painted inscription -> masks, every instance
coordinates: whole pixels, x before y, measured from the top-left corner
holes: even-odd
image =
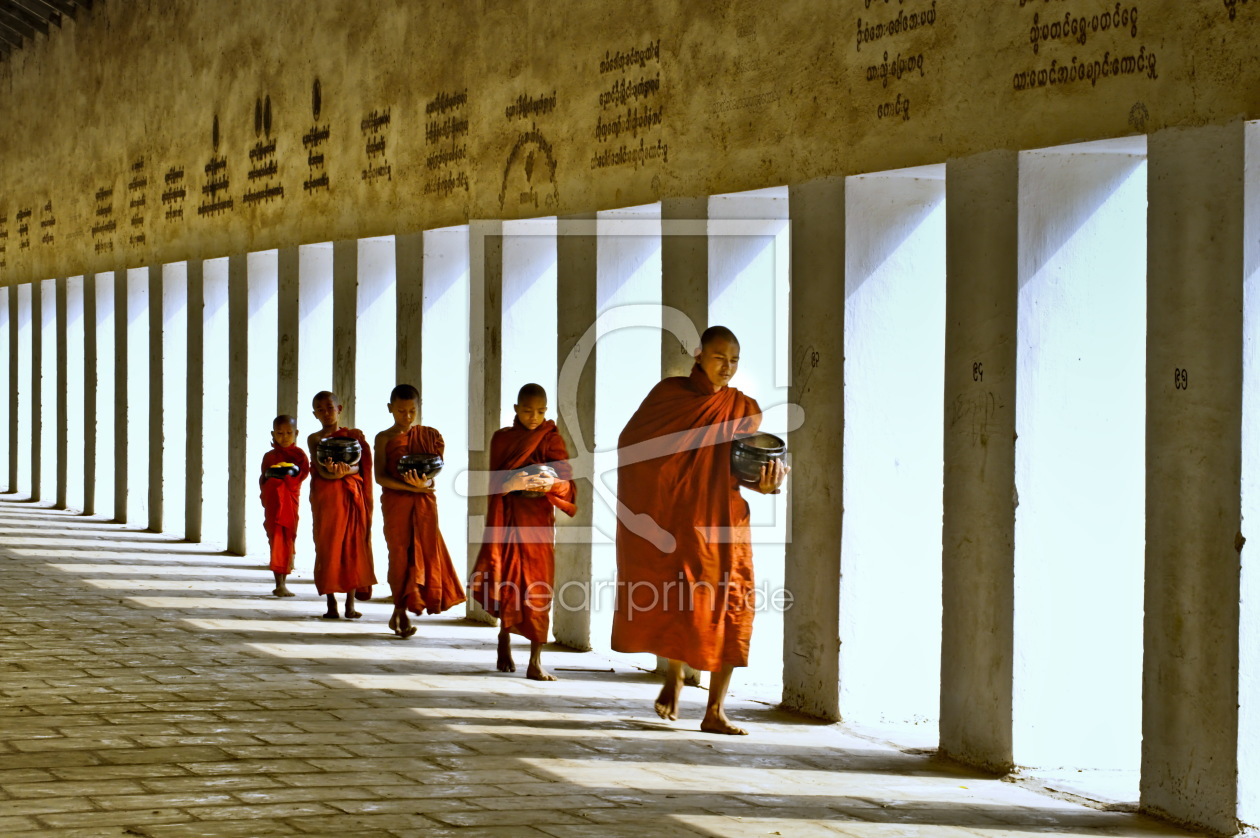
[[[93,221],[91,228],[91,233],[95,254],[101,254],[111,253],[114,249],[114,234],[118,225],[114,215],[114,187],[109,184],[98,189],[95,193],[95,203]]]
[[[607,49],[599,63],[599,90],[593,135],[597,145],[591,156],[591,170],[631,166],[636,169],[653,160],[668,161],[668,146],[663,139],[663,107],[661,93],[660,44],[658,40],[613,51]]]
[[[8,229],[8,213],[0,214],[0,268],[7,268],[7,262],[8,240],[9,236]]]
[[[1062,0],[1052,11],[1036,7],[1023,33],[1033,57],[1030,65],[1013,73],[1012,84],[1015,92],[1067,85],[1083,85],[1096,86],[1101,82],[1128,77],[1158,79],[1157,52],[1140,42],[1139,11],[1137,3],[1107,5],[1101,12],[1093,8],[1062,8]],[[1032,0],[1018,0],[1019,7],[1042,5]]]
[[[1230,21],[1235,21],[1237,16],[1238,6],[1247,4],[1250,0],[1222,0],[1226,12]],[[1260,0],[1257,0],[1257,5],[1260,5]]]
[[[256,99],[254,120],[256,141],[249,151],[249,165],[246,190],[241,200],[248,205],[284,198],[284,187],[279,181],[279,166],[277,156],[277,140],[272,134],[273,123],[271,101],[268,94],[264,99]]]
[[[169,222],[182,220],[184,213],[184,204],[187,194],[184,166],[173,166],[166,171],[163,180],[163,190],[161,194],[161,200],[165,220]]]
[[[864,11],[872,12],[879,17],[859,16],[856,20],[856,53],[860,59],[856,64],[865,84],[878,86],[879,91],[873,98],[876,119],[907,123],[918,110],[911,107],[913,87],[926,77],[934,59],[928,48],[931,44],[931,34],[937,23],[937,0],[904,6],[905,0],[898,0],[899,7],[895,16],[886,17],[884,7],[891,5],[887,0],[864,0]]]
[[[143,245],[146,241],[145,224],[149,179],[146,172],[146,159],[140,156],[130,167],[130,176],[127,188],[128,206],[129,244],[133,246]]]
[[[219,154],[221,136],[219,119],[216,114],[213,121],[212,135],[213,155],[204,167],[205,182],[201,188],[202,200],[197,210],[199,216],[214,216],[233,210],[234,201],[230,194],[230,181],[226,156]]]
[[[31,222],[32,210],[27,207],[18,211],[16,215],[18,238],[18,243],[19,250],[26,250],[30,248],[31,244]]]
[[[554,209],[559,202],[556,174],[557,163],[552,144],[539,127],[539,119],[546,125],[547,117],[555,112],[557,104],[557,93],[553,91],[542,94],[519,94],[503,110],[510,132],[520,121],[529,120],[529,129],[518,131],[504,167],[502,183],[498,198],[500,208],[517,207],[529,209]]]
[[[327,123],[320,125],[322,109],[322,88],[319,79],[315,79],[312,88],[312,126],[302,135],[303,148],[307,155],[308,174],[303,183],[303,190],[308,193],[329,189],[330,182],[327,171],[325,146],[330,136],[330,127]]]
[[[55,228],[57,223],[53,213],[53,206],[50,200],[43,205],[39,222],[40,234],[40,243],[46,246],[54,244],[55,240]]]
[[[363,137],[366,162],[361,174],[361,179],[370,185],[382,180],[392,180],[392,168],[387,155],[391,118],[391,108],[382,111],[374,110],[362,118],[360,122],[361,133]]]
[[[426,168],[424,194],[446,197],[458,190],[469,192],[470,180],[467,169],[469,122],[467,89],[456,92],[441,92],[425,104],[425,164]]]

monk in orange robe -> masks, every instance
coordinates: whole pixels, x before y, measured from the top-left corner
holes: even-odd
[[[547,393],[539,384],[527,384],[519,390],[513,425],[496,431],[490,443],[491,493],[488,499],[485,537],[470,579],[474,600],[500,622],[497,669],[506,672],[516,671],[510,648],[510,634],[519,634],[532,642],[526,678],[543,681],[556,680],[541,664],[541,651],[548,639],[554,579],[554,528],[556,508],[572,517],[576,512],[576,494],[566,448],[554,422],[546,419]],[[525,472],[527,466],[546,463],[558,476]]]
[[[748,732],[732,724],[725,715],[724,701],[734,666],[747,666],[754,602],[754,584],[748,507],[729,465],[732,438],[756,430],[761,420],[758,403],[728,385],[739,364],[739,344],[731,330],[715,325],[704,332],[691,375],[665,379],[653,388],[619,437],[617,556],[618,581],[611,647],[618,652],[655,654],[670,660],[665,684],[654,706],[661,718],[676,719],[684,681],[683,664],[712,673],[702,731],[740,735]],[[777,462],[763,466],[756,492],[776,493],[789,469]]]
[[[322,391],[313,399],[313,413],[321,422],[322,429],[308,436],[308,445],[314,465],[310,498],[312,509],[315,556],[314,578],[318,592],[326,596],[328,608],[323,617],[331,619],[339,618],[335,594],[346,593],[344,615],[351,620],[362,617],[353,604],[356,598],[362,601],[370,599],[372,585],[376,584],[370,535],[373,506],[372,483],[365,477],[372,471],[372,452],[360,430],[341,427],[339,423],[342,407],[334,393]],[[354,466],[330,460],[318,461],[317,450],[318,442],[325,437],[346,437],[358,440],[362,453],[361,460]]]
[[[444,454],[444,442],[439,432],[432,428],[414,424],[417,416],[419,393],[412,385],[399,385],[392,390],[388,408],[395,421],[391,427],[377,434],[375,440],[376,460],[375,479],[382,487],[381,501],[384,518],[384,533],[389,555],[388,578],[394,600],[394,611],[388,624],[396,635],[405,639],[416,633],[408,614],[440,613],[466,601],[465,592],[439,529],[438,512],[432,476],[411,470],[399,471],[399,460],[406,454]]]
[[[260,481],[261,499],[264,509],[264,527],[268,537],[270,550],[270,565],[277,584],[272,594],[281,598],[295,595],[287,588],[286,577],[293,571],[301,484],[309,475],[309,461],[304,451],[296,444],[298,431],[295,418],[286,414],[273,419],[272,450],[265,454],[262,461]],[[297,467],[297,474],[269,478],[266,471],[281,463]]]

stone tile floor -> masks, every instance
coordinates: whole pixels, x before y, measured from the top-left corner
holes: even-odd
[[[650,710],[658,684],[652,676],[593,654],[549,653],[564,680],[543,685],[493,671],[494,630],[453,617],[424,618],[411,641],[395,640],[386,630],[387,602],[367,602],[363,621],[325,621],[313,586],[299,580],[293,600],[272,599],[270,575],[254,561],[30,504],[0,498],[0,835],[238,836],[302,835],[518,838],[753,836],[1006,836],[1040,834],[1143,836],[1187,834],[1131,813],[1102,810],[944,764],[845,728],[804,720],[753,702],[733,700],[730,714],[753,730],[751,737],[733,739],[701,734],[697,728],[703,693],[693,689],[682,722],[663,723]]]

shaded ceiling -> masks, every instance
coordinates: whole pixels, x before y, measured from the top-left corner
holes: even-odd
[[[7,60],[14,52],[30,42],[38,35],[48,36],[61,26],[64,17],[74,18],[79,9],[91,9],[94,0],[0,0],[0,60]]]

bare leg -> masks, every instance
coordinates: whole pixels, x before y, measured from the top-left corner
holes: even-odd
[[[416,627],[412,625],[408,614],[405,607],[395,606],[389,625],[394,630],[395,634],[404,639],[411,638],[416,632]]]
[[[532,641],[530,657],[526,677],[533,680],[542,681],[553,681],[557,680],[555,676],[543,668],[541,661],[541,655],[543,643]]]
[[[275,579],[276,586],[273,591],[273,595],[279,597],[291,597],[295,595],[287,588],[286,584],[287,574],[276,572],[272,572]]]
[[[326,596],[328,608],[327,612],[322,616],[327,619],[339,619],[340,614],[338,613],[336,599],[334,594],[327,594]]]
[[[353,591],[347,593],[345,603],[344,613],[346,618],[351,619],[357,619],[363,615],[356,611],[354,606],[355,594]]]
[[[510,647],[510,634],[507,627],[501,624],[500,631],[498,636],[497,665],[498,671],[505,672],[515,672],[516,670]]]
[[[683,662],[670,659],[664,685],[654,705],[654,709],[661,718],[675,721],[678,717],[678,706],[683,685]]]
[[[711,672],[708,701],[704,718],[701,724],[701,731],[730,735],[747,735],[748,731],[732,724],[726,716],[724,710],[724,702],[733,671],[733,666],[727,666],[720,670]]]

